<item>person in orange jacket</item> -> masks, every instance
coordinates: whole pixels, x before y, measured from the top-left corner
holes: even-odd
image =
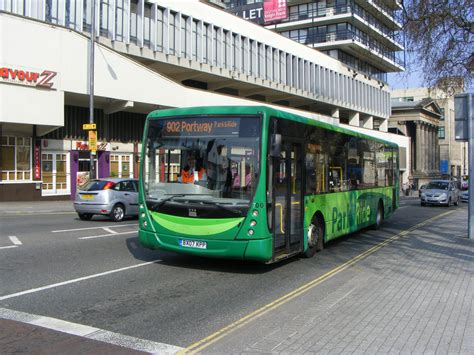
[[[188,164],[182,169],[181,174],[181,182],[184,183],[192,183],[199,182],[206,179],[206,171],[203,165],[198,163],[195,167],[196,162],[195,158],[191,156],[188,159]]]

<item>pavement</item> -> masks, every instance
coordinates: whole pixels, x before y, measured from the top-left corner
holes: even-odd
[[[67,200],[65,201],[38,201],[16,202],[0,202],[0,215],[6,215],[32,213],[53,213],[70,212],[74,212],[73,201]]]
[[[438,209],[442,217],[418,225],[391,238],[379,248],[359,258],[357,262],[337,271],[331,271],[333,276],[315,283],[288,297],[284,302],[276,303],[261,311],[235,322],[185,350],[206,353],[380,353],[474,354],[474,241],[467,238],[467,209]],[[12,319],[0,319],[0,335],[1,353],[138,353],[129,348],[50,329]],[[72,203],[68,201],[54,202],[0,203],[0,214],[42,211],[48,213],[73,212]],[[402,203],[410,203],[414,199],[401,197]]]

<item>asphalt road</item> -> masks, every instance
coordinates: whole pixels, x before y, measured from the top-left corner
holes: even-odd
[[[446,211],[440,207],[420,207],[417,199],[402,200],[400,209],[377,231],[365,230],[328,244],[324,250],[311,259],[294,258],[285,262],[273,265],[227,260],[205,259],[142,249],[137,240],[137,219],[132,219],[116,224],[104,219],[80,221],[75,214],[67,212],[51,214],[0,215],[0,307],[53,318],[98,328],[138,338],[181,347],[186,347],[323,274],[388,238],[416,224]],[[449,209],[467,209],[466,204]]]

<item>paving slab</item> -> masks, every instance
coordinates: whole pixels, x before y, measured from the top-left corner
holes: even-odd
[[[467,209],[457,209],[456,211],[410,232],[303,294],[236,329],[198,352],[203,353],[350,353],[364,354],[385,353],[439,353],[474,354],[474,241],[467,238]]]

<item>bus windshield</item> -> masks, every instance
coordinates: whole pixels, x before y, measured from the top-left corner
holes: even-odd
[[[213,209],[215,213],[206,213],[208,217],[245,215],[254,194],[259,173],[261,122],[260,117],[250,116],[239,117],[231,116],[208,116],[186,117],[152,119],[148,120],[148,133],[145,143],[145,158],[143,169],[145,196],[148,207],[153,210],[169,214],[183,215],[182,208],[194,212],[196,208]]]

